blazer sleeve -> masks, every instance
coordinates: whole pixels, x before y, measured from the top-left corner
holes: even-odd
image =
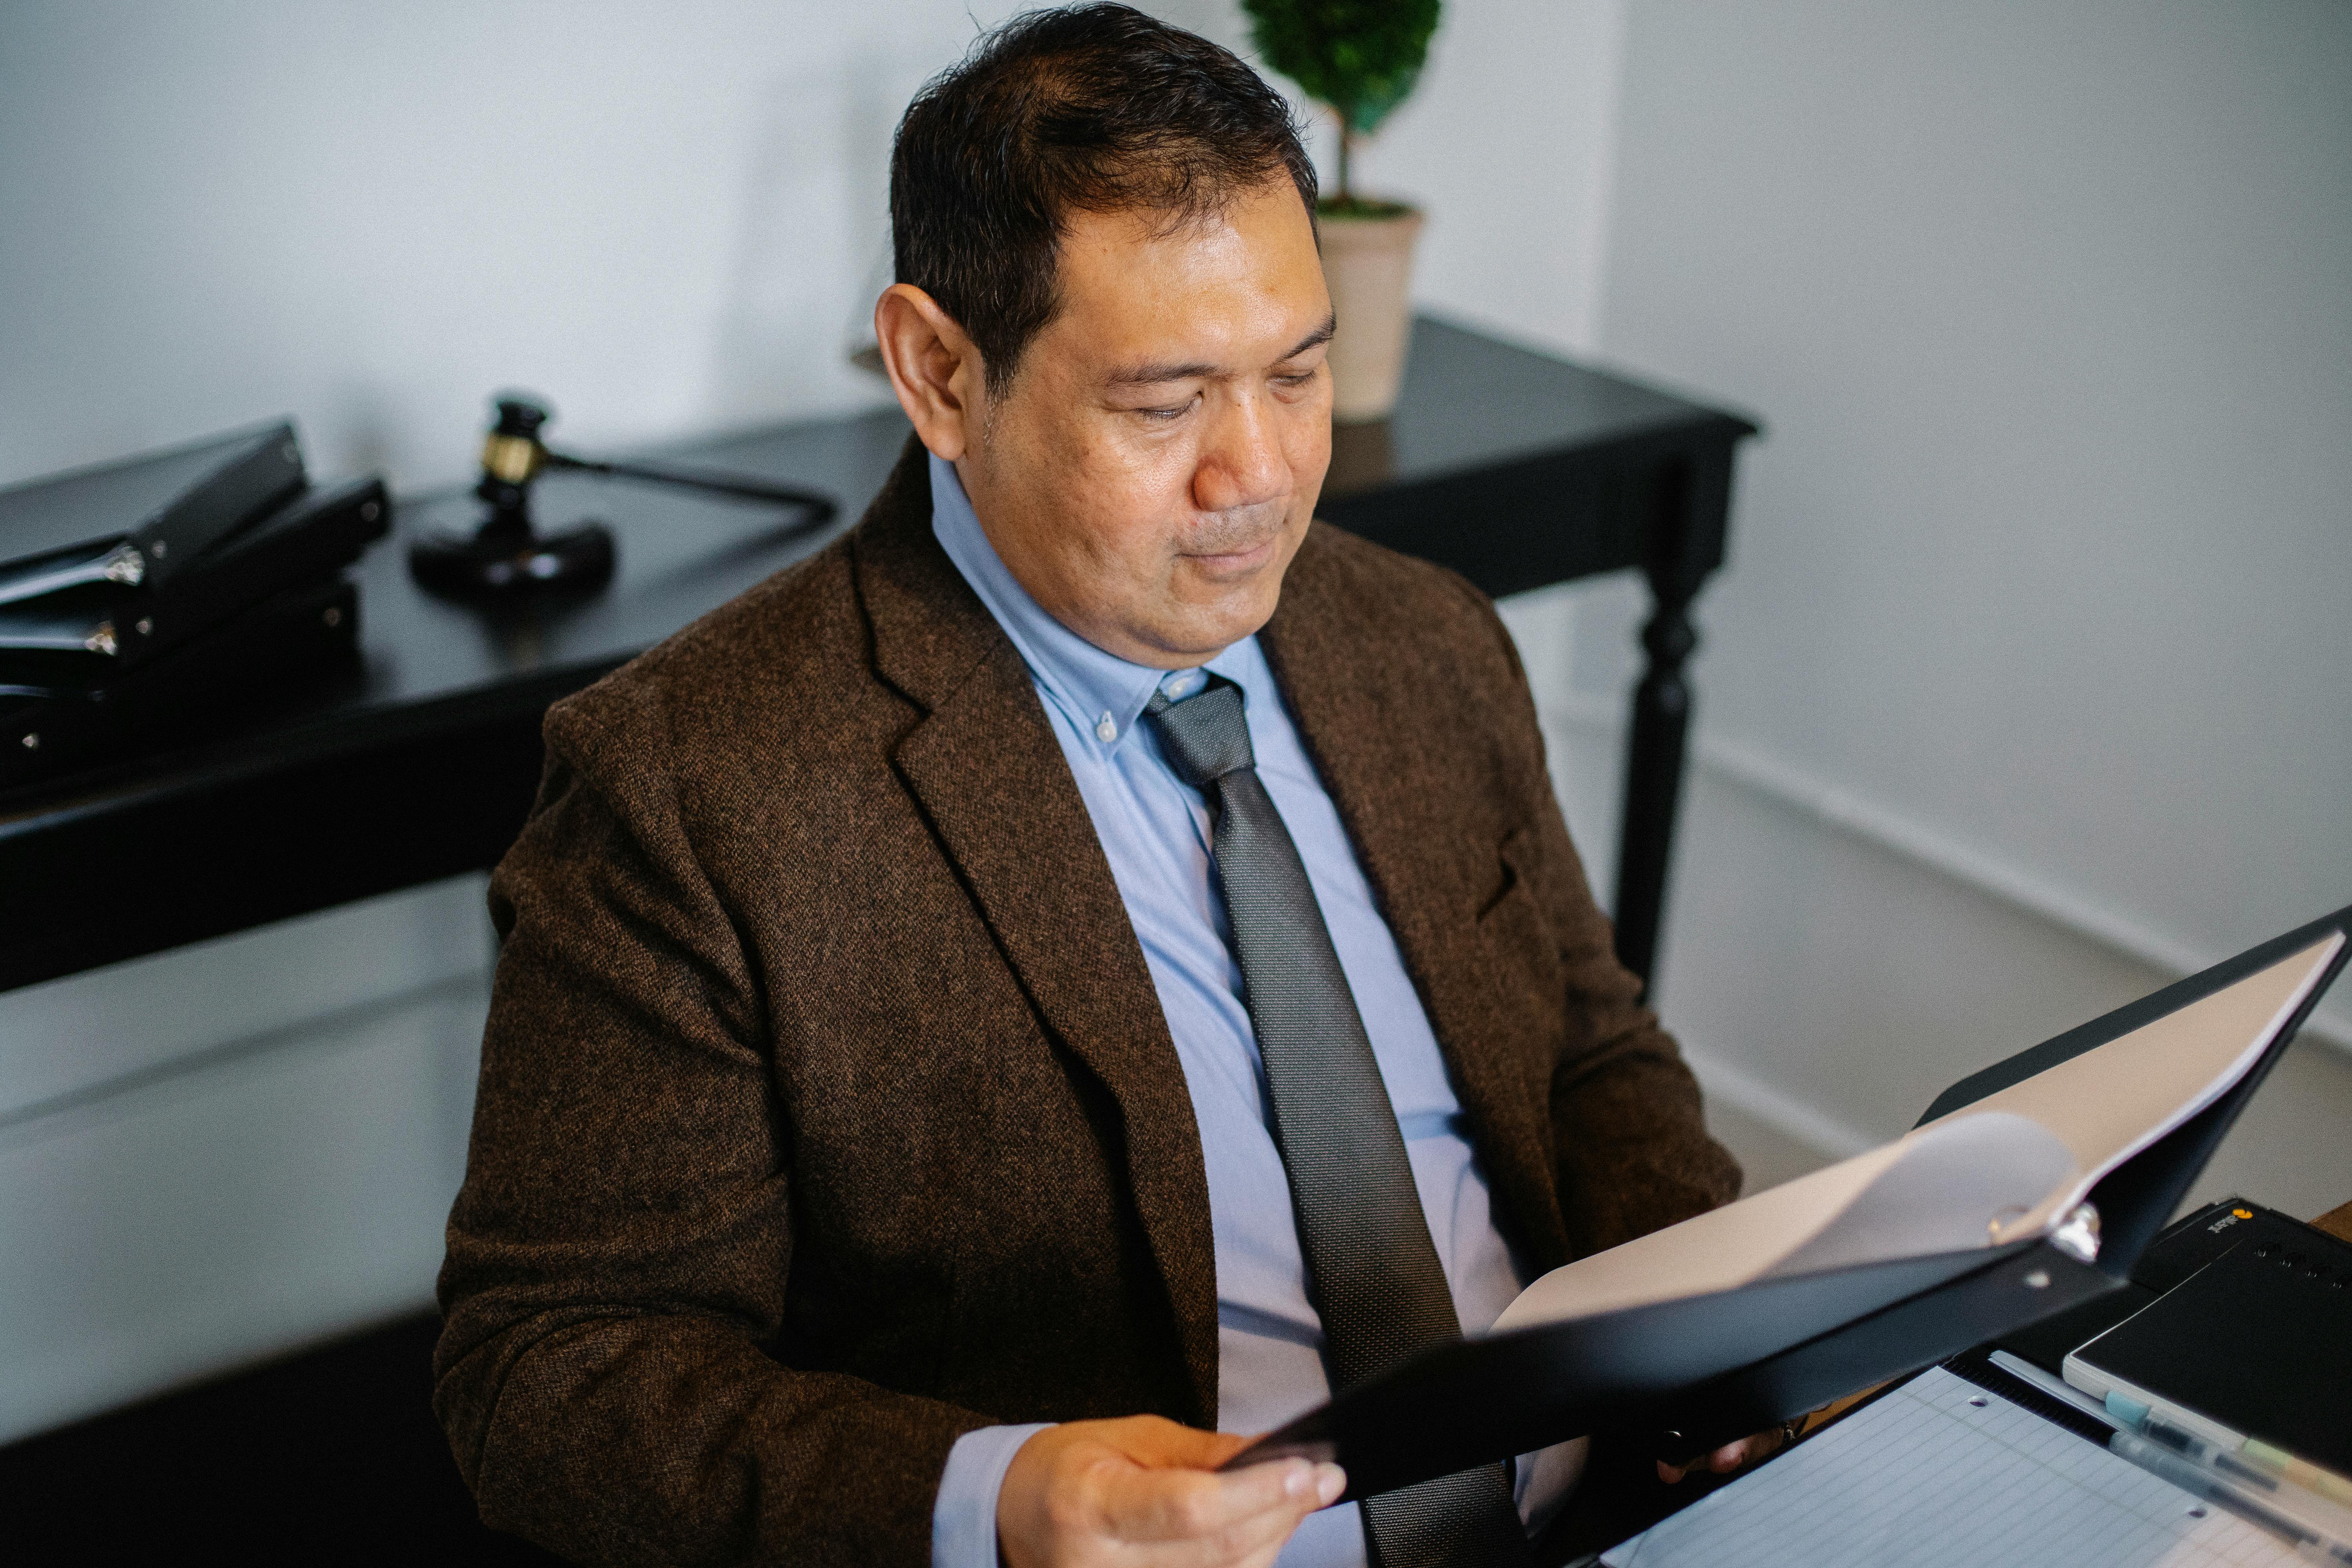
[[[1612,924],[1597,905],[1554,792],[1530,689],[1510,637],[1484,595],[1470,589],[1509,669],[1508,710],[1500,727],[1512,737],[1526,824],[1507,849],[1514,871],[1528,883],[1557,945],[1563,977],[1565,1027],[1549,1090],[1563,1218],[1576,1256],[1600,1251],[1727,1203],[1738,1194],[1742,1174],[1734,1158],[1705,1131],[1698,1084],[1654,1013],[1641,1004],[1642,983],[1616,959]]]
[[[954,1440],[988,1418],[845,1375],[789,1368],[762,1349],[778,1332],[793,1249],[788,1151],[768,1071],[766,1007],[727,910],[698,868],[679,806],[665,727],[653,700],[608,681],[591,700],[562,703],[547,721],[547,765],[533,816],[491,880],[492,914],[503,942],[486,1036],[467,1173],[448,1226],[434,1405],[485,1521],[586,1563],[929,1563],[933,1499]]]

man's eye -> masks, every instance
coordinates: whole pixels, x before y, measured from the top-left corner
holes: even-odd
[[[1150,419],[1163,421],[1172,420],[1191,410],[1193,399],[1172,405],[1141,407],[1132,411]]]

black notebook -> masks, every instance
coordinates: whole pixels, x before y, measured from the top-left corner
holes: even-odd
[[[2130,1318],[2076,1349],[2064,1363],[2066,1381],[2129,1416],[2139,1407],[2232,1452],[2252,1440],[2352,1478],[2352,1246],[2303,1226],[2301,1235],[2252,1235]]]
[[[203,553],[162,593],[110,584],[69,588],[25,602],[0,605],[0,680],[35,679],[45,669],[60,678],[80,679],[96,671],[130,669],[214,627],[286,588],[324,577],[353,561],[389,528],[390,504],[381,479],[369,478],[305,493]]]
[[[173,652],[111,679],[74,685],[29,685],[0,679],[0,787],[26,783],[128,748],[197,742],[221,722],[282,699],[355,656],[358,611],[356,585],[338,576],[285,590]]]
[[[304,481],[303,459],[291,426],[281,421],[150,456],[0,489],[0,604],[16,603],[73,586],[109,584],[159,590],[205,551],[296,492]]]
[[[2132,1268],[2126,1289],[1999,1338],[1994,1344],[2055,1375],[2062,1375],[2065,1358],[2086,1342],[2138,1311],[2241,1243],[2275,1250],[2315,1235],[2329,1247],[2337,1244],[2300,1221],[2235,1194],[2185,1215],[2169,1225]]]

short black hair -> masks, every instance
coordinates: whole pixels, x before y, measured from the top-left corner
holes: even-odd
[[[897,279],[927,292],[970,336],[983,356],[991,397],[1008,386],[1024,350],[1058,311],[1057,245],[1072,211],[1162,213],[1171,226],[1219,211],[1236,194],[1286,173],[1313,220],[1318,184],[1288,105],[1250,66],[1220,46],[1120,4],[1098,3],[1022,14],[983,36],[963,60],[929,82],[911,101],[895,137],[889,196]]]

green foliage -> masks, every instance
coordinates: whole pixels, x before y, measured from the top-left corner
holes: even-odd
[[[1253,20],[1253,43],[1267,64],[1296,81],[1310,97],[1331,107],[1339,116],[1345,133],[1370,134],[1412,92],[1425,60],[1428,43],[1440,17],[1441,0],[1243,0],[1244,8]]]

